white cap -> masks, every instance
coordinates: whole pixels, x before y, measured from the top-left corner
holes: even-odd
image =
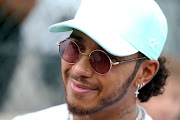
[[[76,14],[75,18],[71,20],[55,24],[49,27],[50,32],[60,32],[69,31],[73,29],[73,28],[81,31],[90,37],[108,52],[116,56],[128,56],[137,53],[138,51],[146,55],[149,59],[153,59],[157,60],[160,55],[166,40],[167,36],[167,22],[165,17],[163,13],[160,8],[154,0],[82,0],[81,6]]]

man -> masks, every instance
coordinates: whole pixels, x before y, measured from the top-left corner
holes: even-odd
[[[49,29],[52,32],[56,32],[73,31],[70,37],[58,43],[60,55],[62,59],[62,73],[66,96],[67,104],[53,107],[45,110],[19,117],[14,120],[23,120],[27,119],[34,120],[48,119],[59,120],[57,119],[66,120],[147,120],[153,120],[146,112],[144,108],[136,104],[136,100],[138,99],[142,102],[148,101],[152,96],[156,96],[163,93],[163,87],[168,76],[168,71],[165,67],[165,58],[159,58],[167,37],[167,25],[166,18],[157,4],[154,0],[83,0],[79,9],[74,19],[64,22],[52,25]]]

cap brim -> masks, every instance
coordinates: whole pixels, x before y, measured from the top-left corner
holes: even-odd
[[[90,37],[91,38],[104,49],[111,54],[115,56],[120,56],[120,57],[124,56],[128,56],[134,54],[138,52],[138,50],[137,50],[128,42],[120,35],[114,34],[114,33],[102,28],[98,28],[98,26],[92,27],[91,27],[84,25],[78,24],[74,19],[72,20],[71,20],[55,24],[50,26],[49,29],[50,32],[61,32],[70,31],[74,29],[76,29],[84,33]]]

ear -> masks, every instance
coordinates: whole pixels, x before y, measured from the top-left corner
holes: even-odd
[[[152,79],[156,74],[159,68],[159,62],[156,60],[147,60],[142,63],[141,64],[136,78],[135,85],[137,88],[139,83],[140,86],[141,85],[145,85],[152,80]]]

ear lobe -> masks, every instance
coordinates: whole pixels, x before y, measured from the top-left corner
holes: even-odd
[[[138,84],[144,84],[142,83],[146,84],[152,80],[152,79],[156,74],[159,68],[159,62],[156,60],[147,60],[143,62],[140,67],[141,70],[138,72],[140,72],[138,77],[135,83],[136,88]]]

